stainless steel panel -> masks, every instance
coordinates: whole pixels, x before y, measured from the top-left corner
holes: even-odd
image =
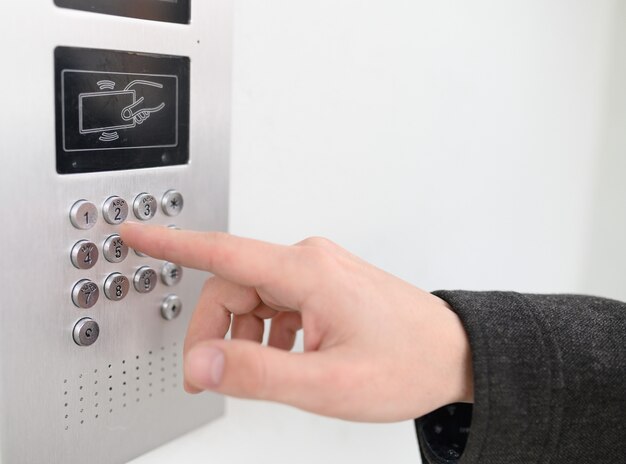
[[[71,302],[72,285],[84,278],[91,279],[101,287],[107,276],[117,271],[131,279],[142,265],[160,270],[163,263],[131,253],[118,265],[101,258],[91,270],[78,270],[70,261],[71,248],[80,240],[88,240],[100,246],[117,228],[101,218],[91,230],[77,230],[69,221],[69,210],[77,200],[86,199],[99,207],[114,194],[131,201],[140,193],[149,192],[158,199],[173,188],[185,196],[185,209],[174,219],[159,211],[151,223],[203,230],[227,230],[231,38],[231,2],[226,0],[194,1],[190,26],[128,19],[57,8],[51,0],[38,0],[8,4],[0,18],[3,33],[0,81],[3,94],[0,115],[0,194],[12,204],[2,212],[3,269],[0,286],[3,296],[0,311],[0,461],[4,463],[122,463],[224,413],[222,399],[213,395],[188,396],[181,390],[181,348],[186,327],[205,275],[186,269],[181,283],[169,288],[159,282],[153,292],[141,295],[133,287],[124,301],[111,301],[103,296],[92,309],[80,310]],[[191,132],[190,163],[183,166],[91,174],[59,175],[55,171],[54,48],[61,45],[189,56],[191,60]],[[73,339],[74,325],[87,316],[99,323],[99,339],[91,347],[78,347]],[[161,304],[171,293],[180,297],[184,308],[179,318],[168,321],[161,316]]]

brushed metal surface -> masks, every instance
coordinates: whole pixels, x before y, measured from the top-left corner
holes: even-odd
[[[0,115],[0,193],[12,202],[11,210],[5,209],[1,232],[3,269],[0,286],[3,296],[0,319],[0,461],[4,464],[74,463],[121,464],[224,413],[223,399],[213,395],[189,396],[181,388],[181,346],[188,321],[206,275],[186,269],[181,283],[169,290],[160,281],[153,292],[142,295],[132,289],[123,301],[115,302],[102,297],[92,309],[76,309],[70,295],[75,282],[91,278],[101,289],[106,277],[116,271],[130,277],[143,265],[159,270],[163,263],[131,253],[123,263],[114,264],[102,259],[90,270],[75,269],[69,258],[73,245],[82,239],[101,245],[117,228],[101,219],[89,230],[77,230],[69,221],[69,211],[76,200],[86,199],[99,207],[114,194],[131,201],[140,193],[149,192],[158,199],[173,188],[185,196],[185,208],[176,219],[176,225],[189,229],[227,230],[231,38],[231,1],[211,0],[193,2],[192,25],[178,25],[106,16],[57,8],[51,0],[10,3],[0,17],[3,65],[0,74],[3,106]],[[191,60],[191,137],[189,165],[93,174],[59,175],[55,171],[54,48],[61,45],[189,56]],[[90,347],[78,347],[73,339],[74,325],[87,316],[98,323],[100,331],[98,341]],[[161,303],[172,293],[180,297],[184,308],[179,317],[168,322],[161,315]],[[150,223],[170,226],[172,220],[159,210]]]

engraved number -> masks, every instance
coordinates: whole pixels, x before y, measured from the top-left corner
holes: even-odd
[[[91,252],[89,252],[85,255],[84,262],[86,264],[91,264],[92,262]]]
[[[90,303],[90,302],[93,292],[89,290],[87,291],[84,292],[84,293],[86,297],[86,305],[89,305]]]
[[[151,207],[149,203],[146,203],[144,207],[144,215],[147,217],[151,216]]]
[[[121,208],[117,207],[119,208],[115,208],[115,212],[116,214],[114,220],[115,221],[121,221]]]
[[[89,212],[85,212],[84,214],[85,220],[85,224],[88,225],[89,225]]]
[[[144,288],[146,291],[150,290],[151,284],[151,279],[148,277],[144,279]]]
[[[115,256],[118,260],[119,259],[122,257],[122,250],[120,245],[119,245],[115,247]]]
[[[123,292],[122,291],[122,286],[117,284],[115,293],[117,298],[121,298]]]

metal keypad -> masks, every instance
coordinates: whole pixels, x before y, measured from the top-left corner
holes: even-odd
[[[175,189],[169,189],[158,198],[145,192],[135,196],[131,204],[119,195],[109,195],[100,203],[96,203],[86,200],[79,200],[72,205],[69,216],[73,226],[89,235],[75,242],[70,251],[70,260],[73,266],[79,272],[92,270],[96,267],[105,266],[106,278],[88,275],[72,284],[71,297],[73,305],[81,310],[95,310],[97,314],[101,291],[111,303],[122,301],[133,291],[142,297],[155,291],[160,284],[163,289],[179,284],[182,278],[183,270],[179,265],[167,262],[158,267],[143,265],[136,266],[139,258],[151,258],[135,251],[129,260],[130,251],[116,231],[116,227],[127,220],[131,206],[135,216],[139,219],[145,221],[152,219],[161,210],[162,217],[178,216],[183,210],[183,195]],[[84,317],[76,322],[72,331],[72,338],[77,345],[86,347],[94,344],[100,335],[100,326],[93,318]],[[159,308],[162,318],[168,321],[176,319],[182,310],[182,301],[178,295],[166,294],[161,301]],[[129,264],[118,269],[111,269],[112,265],[122,266],[128,258]],[[93,228],[98,223],[99,213],[104,219],[99,227]],[[100,212],[95,204],[103,205]],[[99,260],[101,254],[106,260]],[[101,236],[103,229],[107,235]],[[169,228],[178,228],[170,224]]]

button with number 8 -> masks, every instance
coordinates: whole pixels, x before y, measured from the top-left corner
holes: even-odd
[[[158,202],[154,196],[146,193],[142,193],[136,197],[133,204],[133,208],[135,216],[140,220],[145,221],[152,219],[156,213],[158,206]]]
[[[123,241],[119,235],[115,234],[107,238],[103,246],[103,253],[107,261],[114,263],[120,263],[124,261],[128,255],[129,249],[127,245]]]
[[[137,270],[134,276],[133,283],[135,288],[137,292],[144,294],[150,293],[156,287],[157,281],[157,273],[151,267],[145,266]]]
[[[115,301],[119,301],[125,298],[129,291],[130,283],[128,278],[119,273],[112,273],[106,280],[104,286],[104,292],[108,299]]]

